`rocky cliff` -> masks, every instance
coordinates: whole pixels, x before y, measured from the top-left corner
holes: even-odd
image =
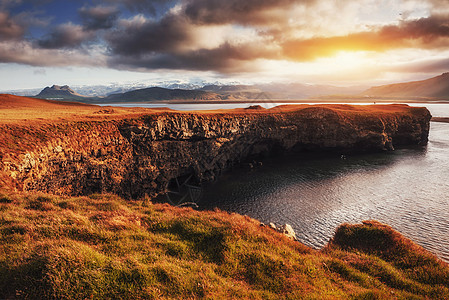
[[[170,180],[190,174],[197,182],[212,180],[225,170],[249,158],[286,152],[321,151],[355,152],[393,150],[395,146],[426,144],[429,130],[430,113],[425,109],[398,105],[392,106],[358,106],[338,105],[324,106],[299,106],[295,108],[266,110],[254,109],[225,112],[203,113],[159,112],[120,119],[86,120],[51,122],[37,125],[0,124],[3,138],[0,142],[0,179],[3,186],[13,187],[17,190],[32,190],[71,195],[78,195],[102,192],[111,192],[130,198],[139,198],[146,194],[153,196],[165,191]]]

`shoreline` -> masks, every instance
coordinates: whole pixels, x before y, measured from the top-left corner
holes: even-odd
[[[432,117],[431,122],[449,123],[449,117]]]

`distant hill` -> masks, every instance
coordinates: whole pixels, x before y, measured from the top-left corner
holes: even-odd
[[[327,95],[348,95],[361,92],[365,88],[357,87],[340,87],[328,85],[313,85],[298,83],[272,83],[268,84],[248,85],[207,85],[200,89],[201,90],[213,92],[220,94],[224,100],[233,99],[243,100],[247,99],[256,100],[296,100],[305,99]]]
[[[152,87],[150,88],[140,89],[127,92],[124,93],[112,94],[104,98],[103,101],[108,102],[115,102],[144,101],[176,100],[220,100],[221,98],[218,94],[210,92],[198,90],[169,89],[157,87]]]
[[[68,85],[61,86],[57,85],[53,85],[52,87],[47,87],[42,90],[39,94],[35,96],[35,98],[51,100],[77,101],[84,101],[89,99],[89,97],[81,95],[72,90]]]
[[[64,107],[96,107],[89,104],[76,102],[62,101],[49,100],[43,99],[38,99],[33,97],[29,97],[19,96],[7,94],[0,94],[0,109],[24,109],[24,108],[36,110],[46,110]]]
[[[402,98],[411,97],[426,98],[445,99],[449,99],[449,72],[426,80],[409,82],[378,86],[369,89],[362,93],[364,95],[374,97],[385,97]]]

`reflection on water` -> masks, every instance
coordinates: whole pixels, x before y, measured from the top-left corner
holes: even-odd
[[[403,149],[384,153],[350,156],[343,160],[339,156],[325,157],[314,155],[306,155],[273,159],[264,162],[263,166],[252,170],[235,170],[222,176],[218,182],[206,186],[200,205],[203,209],[218,208],[247,215],[265,222],[290,223],[297,233],[298,238],[305,244],[318,248],[326,244],[337,226],[345,221],[353,223],[368,219],[375,219],[390,225],[405,235],[445,260],[449,262],[449,202],[447,196],[449,192],[449,124],[439,123],[431,123],[430,143],[426,148]]]

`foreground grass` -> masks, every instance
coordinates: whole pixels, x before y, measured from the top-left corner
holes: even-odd
[[[218,211],[201,212],[142,201],[127,202],[113,195],[93,195],[89,197],[70,198],[45,195],[10,194],[0,196],[0,299],[53,299],[199,299],[391,299],[449,298],[449,267],[387,226],[373,221],[358,225],[342,225],[331,242],[322,251],[315,251],[261,225],[257,221],[243,216]]]

